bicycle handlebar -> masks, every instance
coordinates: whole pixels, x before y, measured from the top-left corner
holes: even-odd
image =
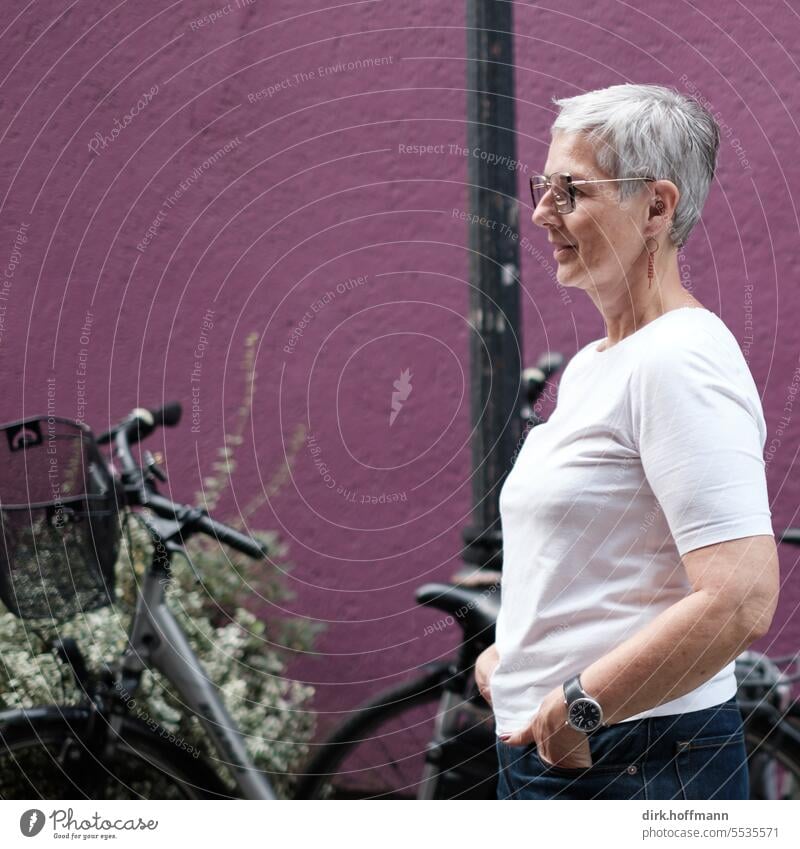
[[[161,517],[179,522],[185,531],[203,533],[255,559],[264,559],[268,553],[266,546],[255,539],[213,519],[204,510],[178,504],[159,494],[150,492],[147,496],[146,506]]]
[[[253,538],[211,518],[204,510],[176,503],[158,493],[151,480],[139,467],[131,454],[130,447],[144,438],[161,426],[175,426],[180,421],[182,409],[180,402],[171,402],[155,410],[136,408],[121,422],[95,439],[98,444],[105,444],[113,440],[122,469],[122,477],[127,495],[131,502],[150,509],[158,516],[178,522],[182,535],[198,532],[206,534],[254,559],[264,559],[268,554],[267,547]]]
[[[96,442],[101,445],[112,441],[123,431],[126,436],[126,444],[132,445],[147,437],[157,428],[162,426],[171,427],[177,425],[181,419],[182,409],[180,402],[172,401],[159,408],[152,410],[145,408],[135,408],[123,421],[96,437]]]
[[[268,551],[265,545],[258,541],[203,514],[198,521],[198,527],[201,532],[216,538],[221,542],[255,559],[263,559],[267,557]]]
[[[800,545],[800,529],[796,528],[787,528],[781,535],[779,541],[785,543],[796,545]]]
[[[522,374],[522,380],[528,406],[532,408],[544,390],[550,377],[562,367],[564,359],[560,353],[554,352],[548,352],[542,355],[535,366],[524,370]]]

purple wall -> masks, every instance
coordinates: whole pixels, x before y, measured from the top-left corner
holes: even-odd
[[[435,615],[414,610],[413,589],[429,579],[447,579],[460,565],[460,535],[470,509],[466,221],[466,145],[463,3],[366,2],[337,5],[281,2],[45,2],[5,5],[0,55],[0,263],[0,343],[6,419],[47,410],[49,384],[55,387],[55,411],[100,427],[135,406],[180,397],[189,412],[181,430],[164,435],[173,494],[188,500],[211,469],[226,426],[232,428],[245,387],[241,365],[246,337],[258,333],[254,415],[224,509],[232,514],[272,480],[302,426],[314,439],[296,446],[292,476],[257,514],[256,526],[277,528],[290,545],[294,612],[328,623],[323,657],[299,659],[294,672],[318,686],[317,705],[324,711],[344,710],[455,644],[454,630],[423,636]],[[793,521],[800,490],[792,470],[800,443],[797,296],[797,129],[800,18],[781,2],[718,5],[565,1],[557,12],[534,3],[515,4],[519,196],[527,206],[527,175],[545,161],[552,98],[621,82],[665,83],[705,100],[724,130],[718,179],[681,264],[687,287],[722,317],[743,345],[763,397],[769,428],[769,482],[777,531]],[[587,297],[557,289],[545,239],[523,214],[521,220],[525,361],[549,347],[569,355],[604,329]],[[793,552],[781,547],[785,585],[772,648],[793,649],[800,633],[792,619],[800,594],[792,578]],[[406,399],[390,423],[393,384],[407,368]]]

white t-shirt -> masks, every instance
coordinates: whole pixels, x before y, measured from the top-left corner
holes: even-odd
[[[556,408],[547,422],[531,430],[500,493],[500,509],[504,546],[501,608],[495,642],[501,660],[490,681],[498,735],[526,727],[549,692],[627,639],[692,590],[680,556],[703,546],[754,535],[773,535],[763,456],[767,430],[758,392],[736,339],[717,315],[701,307],[672,309],[604,351],[597,351],[598,339],[578,351],[562,374]],[[725,701],[737,692],[732,662],[695,690],[626,720],[696,711]]]

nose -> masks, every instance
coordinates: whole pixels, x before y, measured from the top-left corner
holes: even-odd
[[[548,190],[537,204],[533,211],[531,219],[534,224],[538,226],[545,227],[549,226],[558,227],[562,225],[562,218],[556,207],[553,198],[552,190]]]

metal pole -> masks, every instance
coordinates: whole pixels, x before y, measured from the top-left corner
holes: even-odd
[[[500,569],[501,543],[498,499],[501,485],[510,467],[519,436],[517,411],[520,397],[521,361],[517,184],[512,33],[512,3],[495,0],[467,0],[467,124],[469,201],[470,223],[484,219],[486,224],[469,223],[470,273],[471,365],[471,406],[473,478],[473,503],[472,526],[464,530],[466,563],[483,568]]]

